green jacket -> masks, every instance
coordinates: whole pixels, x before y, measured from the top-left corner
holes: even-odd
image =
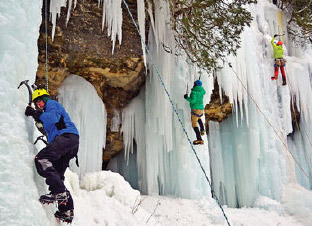
[[[273,51],[274,57],[275,59],[279,58],[283,58],[283,53],[284,51],[283,46],[277,45],[274,43],[274,36],[271,41],[271,43],[273,47]]]
[[[191,92],[190,96],[185,99],[190,102],[190,108],[193,109],[197,109],[204,110],[203,97],[205,94],[206,93],[203,87],[201,86],[194,86],[191,91]]]

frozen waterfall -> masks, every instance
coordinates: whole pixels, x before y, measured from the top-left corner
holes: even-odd
[[[311,91],[312,50],[308,45],[304,50],[295,46],[287,35],[283,37],[287,65],[286,70],[288,86],[281,86],[281,74],[278,81],[270,81],[273,74],[273,53],[270,41],[273,35],[286,30],[286,18],[275,5],[263,0],[248,7],[255,18],[250,28],[246,28],[242,36],[242,47],[239,51],[237,57],[229,57],[228,61],[232,66],[227,65],[217,73],[216,79],[225,93],[229,97],[234,109],[233,115],[222,123],[209,122],[209,141],[203,146],[195,148],[207,172],[211,172],[211,179],[217,195],[223,203],[233,207],[240,206],[253,206],[257,197],[262,195],[281,201],[284,187],[289,183],[299,183],[307,188],[311,188],[311,182],[301,168],[311,177],[311,161],[312,149],[309,136],[305,136],[303,130],[300,136],[297,131],[291,138],[287,135],[292,133],[291,104],[292,97],[296,96],[296,104],[301,113],[300,128],[305,129],[307,134],[311,134]],[[182,56],[177,57],[165,51],[159,42],[174,49],[172,36],[169,25],[168,4],[164,1],[155,1],[155,19],[152,23],[149,38],[149,48],[153,61],[147,56],[150,73],[146,83],[145,98],[140,98],[141,105],[146,110],[144,115],[136,106],[137,99],[124,110],[123,125],[130,125],[123,129],[127,156],[136,153],[137,172],[144,171],[145,173],[138,174],[139,188],[149,194],[175,195],[181,197],[194,198],[210,195],[209,186],[205,180],[189,144],[184,134],[162,85],[163,82],[170,95],[190,137],[195,138],[190,122],[190,108],[183,98],[187,85],[191,86],[194,80],[198,78],[200,70],[191,66]],[[207,92],[205,103],[209,103],[210,94],[213,87],[213,77],[203,73],[201,78]],[[143,131],[142,126],[145,130],[145,134],[137,135],[132,131]],[[155,64],[163,78],[160,82]],[[134,164],[136,161],[127,162],[123,164]]]

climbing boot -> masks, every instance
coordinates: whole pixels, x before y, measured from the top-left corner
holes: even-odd
[[[204,143],[204,141],[202,140],[195,140],[194,142],[193,140],[193,145],[205,144]]]
[[[282,85],[284,86],[287,85],[286,81],[283,81]]]
[[[60,193],[56,194],[48,193],[50,194],[42,195],[40,196],[39,201],[43,204],[50,204],[56,202],[58,202],[58,204],[62,203],[66,203],[67,201],[69,196],[68,192],[65,191],[65,192]]]
[[[273,76],[272,75],[271,80],[277,80],[279,78],[277,76]]]
[[[198,121],[200,128],[200,133],[202,137],[205,133],[205,131],[203,123],[201,119],[198,119]]]
[[[193,128],[196,135],[197,140],[202,140],[201,135],[201,134],[198,127],[195,127]]]
[[[74,214],[73,210],[61,211],[58,210],[54,215],[57,219],[63,222],[70,224],[72,222],[74,215]]]

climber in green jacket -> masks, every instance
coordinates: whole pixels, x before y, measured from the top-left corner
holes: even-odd
[[[204,126],[201,117],[203,115],[204,111],[203,97],[206,93],[203,87],[202,88],[202,83],[200,80],[196,80],[192,89],[191,92],[190,96],[188,98],[188,94],[185,94],[184,97],[188,102],[190,102],[192,126],[195,132],[197,140],[196,140],[192,143],[195,145],[202,144],[204,143],[201,136],[202,134],[203,136],[205,131]],[[198,125],[199,123],[200,129],[199,131]]]
[[[278,35],[275,34],[272,39],[271,42],[273,48],[273,52],[275,61],[274,67],[275,71],[275,73],[273,77],[271,77],[271,80],[277,80],[278,78],[278,69],[280,68],[282,75],[283,82],[282,84],[283,86],[286,85],[286,77],[284,68],[285,64],[285,59],[284,61],[283,54],[284,50],[282,45],[283,45],[282,41],[278,41],[276,45],[274,42],[274,40]]]

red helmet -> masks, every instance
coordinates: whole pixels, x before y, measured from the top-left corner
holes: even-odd
[[[277,44],[278,45],[283,45],[282,41],[278,41]]]

